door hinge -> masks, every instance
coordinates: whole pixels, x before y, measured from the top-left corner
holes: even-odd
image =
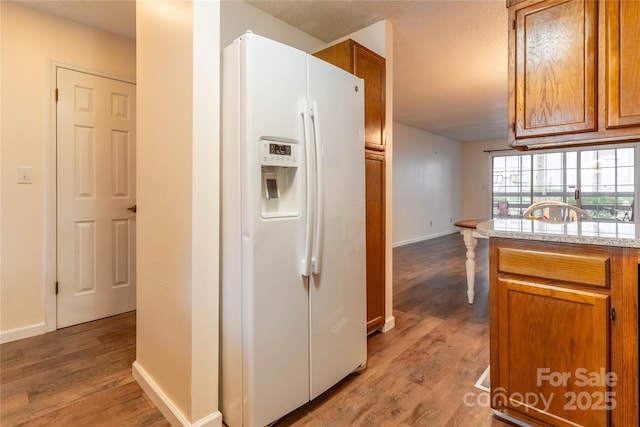
[[[579,200],[580,198],[580,190],[575,189],[577,190],[575,190],[574,198],[575,200]]]
[[[512,20],[512,29],[514,29],[515,31],[516,27],[516,20],[514,20],[516,19]]]
[[[609,311],[609,316],[610,320],[615,320],[616,317],[616,313],[615,308],[610,308]]]
[[[57,295],[59,292],[59,283],[60,282],[56,281],[55,286],[55,294]]]
[[[59,96],[59,90],[57,87],[55,90],[55,102],[58,102]]]
[[[514,121],[512,124],[512,128],[514,135],[516,131],[516,124]]]

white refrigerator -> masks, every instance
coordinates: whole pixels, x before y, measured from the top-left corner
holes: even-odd
[[[271,423],[323,393],[353,371],[364,368],[366,360],[365,185],[364,158],[364,85],[362,80],[334,66],[296,49],[249,32],[224,49],[223,62],[221,229],[221,406],[225,423],[229,426],[263,426]]]

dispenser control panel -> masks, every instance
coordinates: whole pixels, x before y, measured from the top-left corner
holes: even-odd
[[[296,167],[298,166],[299,155],[298,144],[294,142],[274,141],[265,139],[261,139],[261,157],[260,162],[262,166]]]

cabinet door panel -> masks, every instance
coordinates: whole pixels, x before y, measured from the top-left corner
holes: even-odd
[[[608,401],[604,401],[611,389],[605,383],[605,376],[610,370],[608,313],[610,296],[608,294],[561,288],[546,284],[510,279],[499,279],[499,348],[500,368],[498,389],[492,387],[494,391],[492,399],[500,410],[513,410],[556,426],[572,426],[579,425],[608,426],[610,414],[605,408]],[[597,383],[586,380],[595,375],[601,380]]]
[[[367,285],[367,331],[370,332],[377,329],[383,325],[385,320],[385,192],[385,162],[384,155],[366,150],[365,155],[366,197],[366,263]]]
[[[515,137],[520,138],[593,131],[597,129],[597,45],[597,2],[577,0],[564,2],[544,1],[515,11],[516,26],[515,69]]]
[[[636,1],[605,1],[606,12],[607,64],[607,128],[613,128],[640,125],[640,43],[638,43],[637,36],[640,32],[640,2]]]

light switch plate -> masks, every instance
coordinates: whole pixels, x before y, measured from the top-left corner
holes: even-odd
[[[31,166],[17,166],[17,183],[20,184],[31,184],[32,182],[32,170]]]

